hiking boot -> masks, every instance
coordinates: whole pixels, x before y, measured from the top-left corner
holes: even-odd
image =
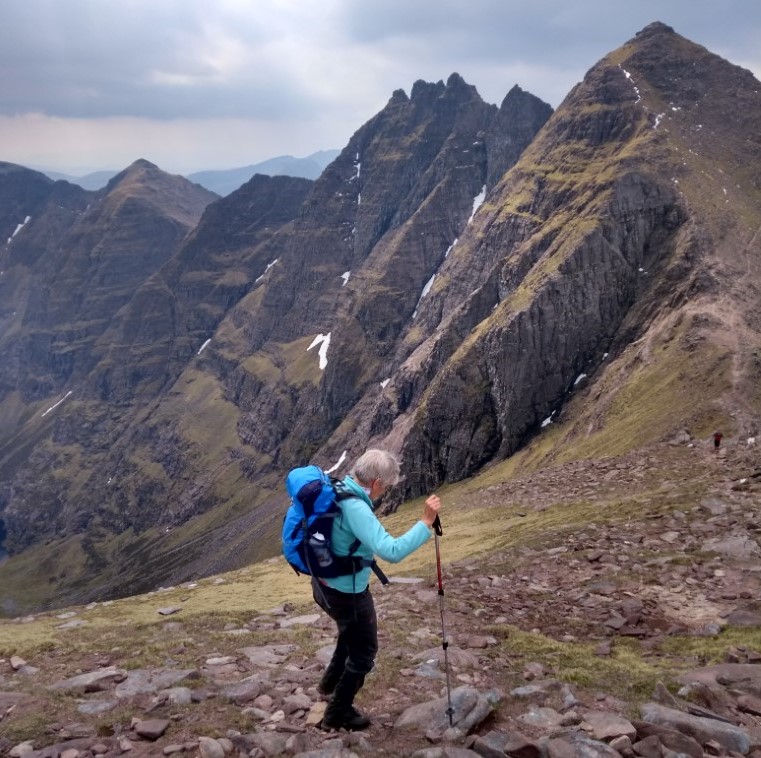
[[[329,709],[327,709],[321,723],[322,730],[338,730],[342,728],[351,731],[357,731],[365,729],[371,725],[371,720],[353,707],[340,713],[329,714]]]
[[[367,722],[367,725],[371,724],[369,717],[365,716],[354,707],[352,705],[349,710],[353,717],[357,720],[363,720]],[[360,727],[363,728],[365,727]]]
[[[326,709],[320,727],[325,730],[337,730],[342,728],[352,731],[364,729],[370,725],[370,719],[359,712],[352,705],[354,697],[363,684],[365,675],[346,670],[342,675],[335,688],[333,696]]]

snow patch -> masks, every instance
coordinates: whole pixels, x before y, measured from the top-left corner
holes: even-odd
[[[203,343],[197,352],[197,355],[200,355],[210,343],[211,342],[211,338],[209,338]]]
[[[45,416],[56,408],[68,398],[72,393],[72,391],[68,391],[64,397],[52,406],[50,407],[44,412],[40,415],[43,417]]]
[[[445,259],[447,258],[450,253],[457,243],[459,238],[455,238],[454,240],[445,252]]]
[[[474,197],[473,204],[472,212],[470,217],[467,222],[470,223],[474,217],[479,207],[481,206],[485,199],[486,193],[486,185],[483,186],[479,194]]]
[[[433,284],[436,277],[436,273],[434,273],[429,280],[425,284],[420,296],[412,317],[414,319],[417,313],[420,304],[423,299],[429,292]]]
[[[8,238],[7,243],[10,244],[11,240],[18,234],[31,219],[31,216],[26,216],[23,222],[18,224],[17,225],[12,235]]]
[[[361,165],[359,152],[357,152],[355,158],[354,164],[355,172],[353,176],[348,181],[352,182],[359,179],[361,171]]]
[[[634,91],[637,97],[636,102],[641,102],[641,96],[639,88],[635,85],[631,75],[628,71],[624,69],[619,65],[619,66],[628,80],[632,83]]]
[[[385,389],[385,388],[390,382],[390,378],[388,378],[380,382],[380,386]]]
[[[347,456],[347,452],[348,451],[344,450],[341,455],[338,461],[334,466],[329,469],[327,469],[325,473],[329,474],[335,471],[342,465],[345,460]]]
[[[574,386],[578,385],[581,381],[587,377],[587,373],[583,373],[578,376],[574,382]]]
[[[279,261],[278,257],[271,262],[267,265],[264,271],[255,281],[255,283],[257,283],[262,280],[267,273],[270,269],[272,267]]]
[[[346,285],[350,277],[351,272],[350,271],[346,271],[340,276],[343,280],[343,282],[342,286]]]
[[[423,289],[420,297],[421,299],[427,295],[431,288],[435,279],[436,275],[435,272],[425,285]]]
[[[307,351],[311,350],[314,346],[321,345],[318,352],[319,358],[319,366],[320,370],[324,370],[327,365],[327,353],[331,337],[331,333],[324,335],[320,333],[314,339],[307,349]]]

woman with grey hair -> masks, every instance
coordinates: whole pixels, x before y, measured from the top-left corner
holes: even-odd
[[[369,586],[370,566],[350,575],[329,579],[312,578],[314,600],[337,623],[338,635],[334,654],[317,688],[324,695],[333,695],[322,719],[322,729],[364,729],[371,721],[353,707],[353,700],[373,666],[378,647],[376,614]],[[433,495],[426,500],[422,518],[400,537],[394,538],[383,527],[374,512],[374,504],[388,489],[399,481],[400,463],[394,455],[384,450],[370,449],[357,460],[350,474],[343,481],[343,487],[352,495],[338,502],[341,514],[335,521],[332,532],[332,550],[337,555],[352,555],[366,560],[368,564],[377,556],[389,562],[398,562],[422,546],[430,537],[432,526],[441,506],[439,496]]]

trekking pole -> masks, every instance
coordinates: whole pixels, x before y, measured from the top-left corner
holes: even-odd
[[[439,544],[439,537],[442,536],[443,532],[439,516],[437,515],[432,525],[434,531],[438,586],[439,603],[442,629],[442,647],[444,652],[444,656],[448,707],[446,711],[448,718],[450,727],[453,727],[453,718],[454,710],[452,706],[450,682],[450,675],[448,661],[448,642],[446,637],[446,633],[444,617],[444,594]]]

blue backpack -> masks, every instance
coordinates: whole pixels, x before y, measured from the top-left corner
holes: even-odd
[[[332,550],[332,532],[335,519],[341,516],[339,501],[356,496],[341,481],[330,476],[315,464],[291,470],[286,478],[286,488],[291,500],[283,521],[282,536],[282,553],[297,574],[304,574],[322,578],[333,578],[353,574],[365,567],[371,567],[384,584],[389,582],[374,560],[365,559],[354,555],[361,543],[357,538],[351,545],[347,556],[336,556]]]

